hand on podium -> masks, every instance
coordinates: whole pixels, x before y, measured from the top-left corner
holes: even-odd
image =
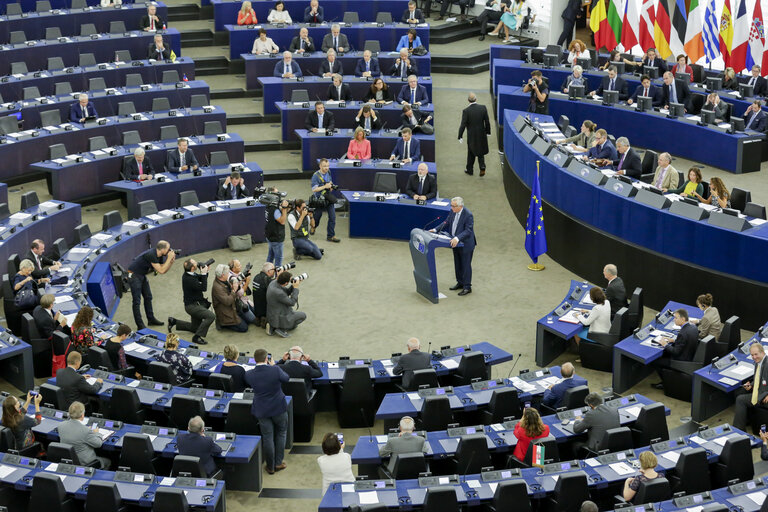
[[[454,248],[458,245],[459,241],[460,240],[456,237],[453,237],[450,241],[450,245],[453,249]]]

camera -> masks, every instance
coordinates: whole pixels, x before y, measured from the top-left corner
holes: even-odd
[[[286,192],[282,192],[268,193],[267,192],[265,187],[260,187],[254,190],[254,196],[258,195],[258,201],[266,206],[279,207],[281,200],[285,198],[287,194]]]
[[[303,273],[292,277],[291,280],[291,282],[296,283],[304,280],[308,278],[308,274],[307,273]]]
[[[530,86],[532,86],[537,85],[537,81],[533,78],[529,79],[527,84]]]
[[[339,185],[334,183],[331,187],[330,190],[337,190],[339,189]]]
[[[172,252],[177,256],[179,256],[181,254],[181,250],[179,249],[172,249]]]
[[[251,271],[254,265],[250,262],[246,264],[241,273],[236,276],[236,277],[239,281],[243,282],[251,275]]]
[[[198,267],[209,267],[215,262],[215,258],[211,258],[206,261],[198,264]]]
[[[294,262],[290,262],[275,268],[275,270],[277,273],[292,269],[296,267],[296,263]]]

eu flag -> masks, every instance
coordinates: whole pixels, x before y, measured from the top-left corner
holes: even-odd
[[[547,252],[547,246],[544,228],[542,202],[538,172],[538,169],[533,182],[528,215],[526,225],[526,229],[525,248],[534,263],[537,263],[539,256]]]

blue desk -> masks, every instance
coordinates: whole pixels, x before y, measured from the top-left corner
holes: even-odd
[[[97,158],[90,152],[83,153],[83,162],[65,159],[48,160],[33,164],[30,169],[50,173],[52,180],[52,193],[55,198],[65,197],[72,200],[76,200],[101,194],[114,189],[107,186],[119,179],[125,157],[131,157],[138,144],[116,147],[117,154],[113,156],[101,155]],[[228,134],[229,138],[224,141],[217,141],[217,135],[190,137],[190,146],[201,164],[206,165],[209,161],[210,153],[216,151],[226,151],[231,162],[242,162],[244,157],[244,143],[238,134]],[[163,172],[167,151],[177,148],[177,139],[152,142],[152,149],[146,150],[144,158],[148,158],[156,172]],[[157,205],[160,209],[177,206],[177,194],[172,194],[166,197],[159,197]],[[199,190],[200,200],[215,198],[209,193],[202,194],[203,190]],[[129,205],[129,215],[135,213],[137,207]],[[151,184],[146,182],[135,187],[151,188]],[[196,180],[189,179],[188,188]],[[122,191],[126,187],[118,187]]]
[[[402,14],[407,8],[407,0],[360,0],[356,1],[348,0],[324,0],[321,5],[324,11],[324,19],[329,22],[342,22],[345,11],[357,12],[361,21],[375,21],[378,12],[390,12],[394,21],[400,20]],[[241,7],[241,3],[236,1],[222,0],[202,0],[202,5],[213,4],[215,24],[215,31],[225,31],[225,25],[236,23],[237,14]],[[305,8],[309,5],[305,0],[285,0],[285,7],[294,22],[302,22]],[[253,7],[259,21],[266,22],[268,15],[274,4],[267,2],[254,2]]]
[[[9,383],[23,392],[33,389],[34,383],[34,376],[32,360],[33,354],[31,346],[12,334],[9,330],[0,327],[0,376]]]
[[[265,28],[267,34],[282,51],[288,50],[293,38],[299,34],[300,28],[307,28],[309,35],[313,40],[317,48],[321,47],[323,38],[326,34],[330,34],[331,24],[325,24],[312,27],[310,24],[296,23],[282,27],[275,25],[268,24],[265,16],[262,20],[262,24],[253,26],[243,26],[228,24],[223,27],[229,33],[230,59],[235,60],[252,51],[254,41],[258,38],[258,28]],[[406,35],[410,28],[407,24],[395,23],[379,28],[375,22],[346,25],[341,28],[341,33],[347,36],[351,49],[362,51],[366,41],[378,41],[382,51],[387,52],[395,50],[402,36]],[[429,48],[429,27],[426,23],[415,28],[424,48]],[[350,74],[354,74],[354,67],[345,71]]]
[[[0,183],[0,203],[8,203],[8,185],[4,183]]]
[[[9,34],[14,31],[24,31],[28,40],[39,40],[45,38],[45,28],[59,27],[64,37],[79,35],[81,25],[87,23],[94,24],[98,33],[108,33],[111,21],[123,21],[128,31],[140,29],[140,21],[147,11],[145,3],[127,3],[118,8],[103,8],[99,5],[88,9],[72,9],[62,10],[57,13],[53,10],[39,13],[31,12],[25,17],[17,15],[0,17],[0,43],[5,44],[9,42]],[[162,20],[167,20],[167,6],[161,2],[157,2],[157,14]]]
[[[718,503],[730,509],[735,509],[745,512],[758,512],[761,507],[752,499],[751,495],[767,495],[766,491],[768,483],[768,477],[757,478],[743,483],[746,484],[742,490],[738,492],[731,492],[729,487],[722,488],[711,490],[711,500],[702,500],[701,505],[717,505]],[[687,511],[694,507],[689,504],[678,504],[676,499],[663,501],[655,504],[655,509],[673,512],[676,511]],[[700,496],[704,498],[700,492],[698,495],[692,495],[695,497]]]
[[[305,128],[305,120],[308,113],[314,111],[314,101],[310,102],[309,108],[303,107],[302,104],[287,103],[283,101],[279,101],[274,104],[281,117],[282,135],[282,140],[286,142],[298,140],[295,130]],[[333,113],[335,121],[336,128],[351,128],[356,126],[355,119],[364,103],[360,101],[347,102],[345,107],[339,107],[337,102],[327,103],[325,108]],[[378,109],[374,108],[385,128],[396,129],[401,126],[402,105],[393,102]],[[434,117],[434,106],[430,104],[421,110]],[[434,119],[429,123],[434,125]]]
[[[0,63],[0,75],[6,75],[10,73],[10,63],[25,61],[28,69],[38,70],[47,68],[47,58],[57,56],[63,59],[65,66],[77,66],[79,61],[79,55],[92,52],[97,62],[107,62],[115,60],[116,50],[128,50],[132,57],[143,59],[147,56],[148,47],[153,41],[154,34],[141,31],[133,31],[130,38],[120,34],[100,34],[98,38],[76,36],[63,43],[56,40],[37,40],[33,47],[23,43],[1,46],[4,58]],[[179,31],[171,28],[164,32],[164,37],[177,56],[181,56],[180,41]]]
[[[330,160],[330,171],[333,183],[339,185],[341,189],[357,191],[372,191],[376,174],[380,172],[395,173],[397,181],[397,186],[401,193],[405,193],[409,177],[417,172],[417,167],[421,162],[406,164],[395,170],[388,160],[375,161],[377,160],[363,161],[361,167],[355,167],[350,161]],[[432,162],[426,162],[429,173],[437,180],[436,164]]]
[[[36,5],[36,0],[0,0],[0,11],[5,15],[8,3],[15,3],[20,4],[23,12],[31,12],[35,11]],[[53,9],[67,9],[71,7],[71,0],[51,0],[51,5]],[[100,4],[99,0],[87,0],[87,4],[94,7]]]
[[[275,56],[250,54],[250,49],[239,56],[245,61],[246,89],[250,90],[258,88],[258,77],[273,76],[275,66],[278,61],[282,59],[282,53]],[[321,64],[326,58],[326,54],[321,51],[317,51],[313,53],[296,54],[292,55],[305,76],[317,75]],[[342,64],[345,75],[354,75],[357,63],[362,57],[362,50],[345,53],[342,57],[336,57]],[[383,75],[388,76],[390,69],[400,54],[396,52],[382,51],[377,57]],[[431,55],[429,51],[425,56],[411,56],[410,58],[416,63],[418,76],[431,76]],[[322,41],[314,41],[319,49]]]
[[[569,289],[563,301],[549,313],[537,321],[536,338],[536,365],[541,366],[547,366],[568,347],[567,342],[582,330],[584,326],[580,323],[571,323],[560,319],[554,311],[567,303],[578,309],[585,310],[591,310],[594,305],[589,302],[589,292],[590,286],[588,282],[571,281]],[[563,317],[571,318],[567,312]]]
[[[303,89],[308,91],[311,103],[319,99],[325,102],[328,98],[328,89],[332,82],[330,78],[312,76],[304,77],[304,82],[299,82],[295,79],[286,79],[269,76],[258,78],[258,82],[263,90],[264,114],[279,114],[275,102],[286,102],[290,100],[292,91],[296,89]],[[351,94],[354,100],[361,101],[370,89],[371,83],[365,79],[352,76],[346,76],[343,81],[350,86]],[[393,99],[396,101],[397,96],[401,90],[408,83],[398,78],[384,77],[385,82],[391,90]],[[419,77],[419,84],[425,87],[431,104],[433,98],[431,77]]]
[[[353,133],[352,129],[339,129],[331,136],[323,134],[309,132],[304,129],[294,130],[300,140],[302,149],[302,170],[318,170],[318,160],[322,158],[339,158],[346,154]],[[371,143],[371,154],[372,158],[388,159],[395,147],[398,136],[397,130],[390,131],[386,129],[373,132],[368,138]],[[421,160],[429,162],[435,162],[435,136],[417,133],[412,136],[420,141]]]
[[[651,337],[642,343],[634,334],[614,345],[613,354],[613,374],[612,383],[614,392],[623,393],[652,373],[654,369],[652,363],[663,356],[663,348],[657,345],[655,346],[650,343]],[[683,309],[687,310],[690,318],[701,318],[702,313],[698,307],[670,301],[664,307],[661,311]],[[657,316],[646,325],[656,330],[670,332],[677,332],[674,328],[674,319],[664,324],[659,323]]]

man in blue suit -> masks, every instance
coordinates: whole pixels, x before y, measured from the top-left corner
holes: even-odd
[[[89,103],[89,98],[87,94],[81,93],[79,96],[79,102],[71,106],[69,118],[71,122],[80,123],[84,123],[88,117],[98,117],[95,107]]]
[[[305,8],[304,13],[304,23],[323,23],[324,19],[324,11],[323,7],[319,6],[318,0],[311,0],[309,7]]]
[[[274,76],[280,78],[293,78],[302,76],[302,72],[298,64],[292,61],[292,54],[288,50],[283,53],[283,60],[277,63],[274,69]]]
[[[476,243],[473,214],[469,209],[465,208],[461,197],[453,197],[451,201],[451,212],[443,223],[431,231],[436,232],[447,231],[451,237],[450,245],[453,249],[455,272],[457,283],[450,290],[461,290],[458,295],[465,296],[472,292],[471,285],[472,270],[471,263]],[[463,243],[463,247],[458,247],[458,243]]]
[[[605,159],[613,161],[618,159],[616,149],[609,139],[605,129],[600,129],[596,131],[595,144],[592,148],[590,148],[587,155],[590,160]]]
[[[381,73],[378,59],[372,58],[372,54],[369,50],[365,50],[363,54],[363,59],[358,61],[355,71],[355,75],[358,77],[377,77],[381,75]]]
[[[745,110],[744,118],[745,128],[765,133],[768,122],[768,115],[761,108],[762,103],[761,100],[754,100],[752,104]]]
[[[421,106],[426,105],[429,103],[428,95],[425,87],[418,84],[418,79],[416,75],[410,75],[408,78],[408,84],[403,86],[396,100],[402,105],[408,104],[412,105],[416,104]]]
[[[583,378],[576,376],[574,370],[572,363],[568,362],[561,365],[561,374],[563,379],[560,382],[549,387],[545,392],[542,399],[542,404],[551,408],[556,409],[562,406],[562,401],[566,391],[571,388],[584,385],[587,385],[587,380]]]
[[[420,147],[419,140],[412,137],[412,129],[406,127],[401,130],[402,138],[398,140],[394,149],[390,157],[390,161],[395,160],[400,160],[405,164],[407,164],[417,160],[421,160]]]
[[[184,434],[180,434],[177,439],[177,447],[180,455],[188,456],[199,457],[208,477],[212,476],[217,470],[213,456],[222,454],[222,448],[215,443],[213,439],[205,436],[205,426],[204,422],[200,416],[193,416],[188,423],[188,432]]]
[[[253,389],[254,395],[251,410],[251,414],[258,420],[262,438],[264,459],[267,473],[271,474],[286,468],[287,464],[283,461],[288,425],[287,407],[284,394],[282,390],[282,383],[289,381],[289,377],[271,358],[267,358],[267,351],[263,349],[258,349],[254,351],[255,368],[246,372],[245,379],[247,386]]]
[[[637,102],[637,98],[640,96],[646,96],[652,98],[652,107],[657,107],[661,105],[662,101],[662,90],[651,83],[651,78],[644,74],[641,78],[641,85],[637,86],[634,92],[627,101],[627,104],[631,105]]]

